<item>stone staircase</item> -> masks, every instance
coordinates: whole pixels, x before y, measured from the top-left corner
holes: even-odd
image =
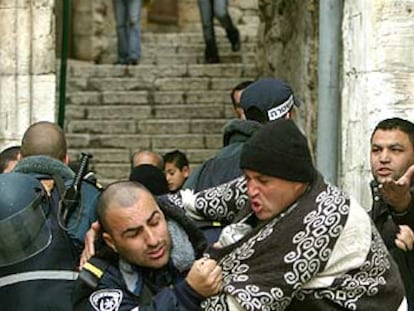
[[[72,158],[77,158],[80,151],[90,151],[93,155],[92,166],[102,183],[128,177],[130,167],[129,160],[131,152],[141,149],[149,149],[164,153],[177,148],[186,153],[193,168],[216,152],[222,145],[222,129],[225,123],[234,117],[230,97],[230,90],[239,82],[257,77],[256,55],[256,37],[246,34],[241,36],[242,48],[240,52],[231,52],[229,43],[222,32],[218,34],[218,44],[222,64],[203,64],[204,43],[200,32],[183,32],[181,33],[144,33],[142,39],[142,57],[139,66],[101,65],[71,60],[68,65],[67,96],[65,129],[69,143],[69,151]]]

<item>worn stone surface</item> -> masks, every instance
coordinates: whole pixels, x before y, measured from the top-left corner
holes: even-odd
[[[259,14],[261,22],[259,32],[258,55],[257,55],[259,74],[263,76],[269,76],[281,78],[289,83],[296,94],[305,104],[298,110],[300,122],[306,133],[310,136],[312,150],[316,144],[315,130],[316,126],[317,78],[317,51],[318,29],[318,1],[284,0],[258,0]]]
[[[53,10],[54,0],[37,0],[35,1],[0,1],[0,130],[0,150],[12,144],[19,144],[22,136],[27,127],[33,122],[41,120],[55,121],[55,91],[56,87],[54,47],[55,43],[55,31]]]

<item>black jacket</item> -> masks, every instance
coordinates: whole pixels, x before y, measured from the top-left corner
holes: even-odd
[[[217,152],[215,156],[204,162],[201,166],[194,170],[186,181],[182,188],[185,189],[187,188],[192,189],[197,192],[228,182],[242,175],[243,173],[239,166],[241,150],[244,144],[262,125],[256,121],[248,120],[233,120],[224,128],[223,143],[223,147]]]
[[[378,188],[377,182],[373,181],[370,183],[371,187],[373,202],[372,208],[370,214],[386,245],[388,249],[398,265],[404,284],[406,292],[406,296],[410,303],[411,308],[414,308],[414,250],[408,251],[403,251],[396,246],[394,241],[399,230],[399,225],[408,225],[414,232],[414,200],[411,201],[408,211],[404,215],[399,215],[392,212],[392,207],[386,204],[382,198]],[[411,192],[414,199],[414,192],[412,188]]]

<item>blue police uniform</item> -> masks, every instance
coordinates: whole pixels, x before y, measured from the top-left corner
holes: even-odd
[[[59,161],[45,156],[31,156],[21,160],[10,175],[2,176],[6,186],[16,175],[21,181],[17,180],[10,191],[16,190],[16,202],[12,202],[9,198],[2,198],[1,205],[19,206],[22,198],[33,192],[33,187],[24,183],[25,178],[34,180],[33,184],[37,184],[42,193],[38,203],[25,209],[27,217],[19,219],[10,227],[15,231],[6,238],[16,240],[15,246],[10,245],[14,252],[19,253],[18,244],[23,249],[28,245],[36,245],[36,239],[43,238],[41,247],[24,253],[12,262],[1,264],[0,258],[0,298],[2,309],[7,310],[72,310],[71,300],[74,282],[78,276],[77,268],[85,234],[92,222],[96,220],[96,205],[100,190],[92,184],[83,183],[79,208],[73,212],[68,221],[67,228],[63,228],[58,217],[63,190],[59,188],[57,180],[61,181],[64,189],[72,180],[75,174],[66,165]],[[52,190],[48,195],[39,180],[52,179],[56,182]],[[43,233],[38,234],[36,229],[41,227]],[[24,241],[18,239],[22,236],[27,237]],[[5,224],[2,229],[9,228]],[[32,237],[27,234],[21,232],[29,232]]]
[[[76,283],[73,302],[75,310],[86,311],[116,310],[121,311],[131,310],[150,311],[169,310],[173,311],[184,310],[198,310],[203,297],[196,293],[185,281],[185,277],[195,259],[201,256],[207,245],[206,241],[200,229],[189,219],[184,215],[184,211],[165,202],[158,201],[159,206],[166,216],[173,247],[171,251],[170,261],[166,266],[160,269],[153,269],[140,267],[129,264],[120,258],[108,247],[104,245],[97,249],[97,256],[93,257],[83,268]]]

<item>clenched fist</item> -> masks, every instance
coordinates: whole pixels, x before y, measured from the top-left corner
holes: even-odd
[[[222,270],[215,260],[206,258],[202,258],[195,261],[188,274],[186,280],[189,285],[193,289],[199,294],[204,297],[208,297],[217,294],[221,290],[222,282]]]

